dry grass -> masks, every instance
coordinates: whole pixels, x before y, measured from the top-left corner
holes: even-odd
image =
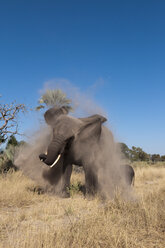
[[[0,177],[0,247],[7,248],[56,248],[71,247],[76,248],[80,247],[87,248],[95,247],[120,248],[165,248],[165,168],[145,167],[136,168],[136,177],[134,190],[136,196],[136,200],[128,201],[124,201],[118,193],[112,201],[102,201],[97,197],[93,199],[87,199],[80,193],[72,194],[72,198],[64,199],[45,194],[38,194],[38,192],[33,190],[37,187],[33,182],[23,176],[21,172],[11,173]],[[81,174],[74,174],[71,181],[74,185],[84,180]]]

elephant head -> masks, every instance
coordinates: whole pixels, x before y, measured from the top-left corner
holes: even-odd
[[[68,112],[66,107],[62,107],[60,108],[51,108],[45,112],[44,116],[46,123],[52,127],[53,131],[53,138],[49,146],[46,154],[40,154],[39,156],[40,160],[46,164],[51,167],[58,163],[64,156],[71,160],[70,163],[77,163],[75,156],[74,158],[74,153],[78,146],[80,155],[81,153],[81,147],[86,145],[93,141],[93,142],[100,138],[101,131],[101,127],[102,123],[106,121],[106,118],[100,115],[94,115],[87,118],[80,118],[78,119],[67,115]],[[79,160],[82,158],[81,157],[76,159]]]

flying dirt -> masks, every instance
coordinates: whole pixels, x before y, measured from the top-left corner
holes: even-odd
[[[84,168],[86,193],[92,194],[99,193],[107,197],[112,197],[117,189],[121,189],[124,196],[129,198],[131,190],[129,179],[127,175],[127,167],[122,165],[126,162],[122,158],[119,148],[114,140],[112,132],[103,124],[108,120],[104,116],[97,114],[83,118],[78,118],[68,115],[67,109],[64,107],[59,108],[52,108],[46,111],[44,115],[45,120],[48,125],[41,128],[25,146],[20,147],[15,157],[15,165],[22,170],[24,174],[34,180],[45,189],[45,191],[64,196],[68,195],[67,190],[70,185],[70,179],[72,171],[72,165],[82,166]]]

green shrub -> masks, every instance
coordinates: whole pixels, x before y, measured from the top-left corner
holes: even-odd
[[[12,168],[12,169],[16,170],[16,168],[14,164],[14,156],[16,147],[10,144],[9,144],[7,148],[0,154],[0,173],[6,173],[8,170]]]

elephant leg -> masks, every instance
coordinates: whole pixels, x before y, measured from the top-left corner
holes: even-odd
[[[63,166],[62,162],[60,162],[55,166],[53,167],[48,170],[43,171],[43,178],[47,181],[48,181],[51,186],[51,189],[52,193],[57,194],[55,195],[60,195],[63,188],[63,173],[62,166]]]
[[[84,168],[85,174],[85,179],[86,193],[89,194],[93,195],[97,193],[98,189],[98,177],[96,172],[95,172],[90,168]]]
[[[72,165],[70,164],[65,166],[64,165],[63,172],[63,184],[62,188],[63,187],[62,191],[62,195],[65,197],[69,197],[69,190],[68,192],[70,185],[70,181],[72,170]]]
[[[62,166],[59,162],[57,165],[52,168],[43,171],[43,178],[49,182],[51,186],[52,185],[57,186],[59,183],[60,185],[60,183],[62,176]]]

